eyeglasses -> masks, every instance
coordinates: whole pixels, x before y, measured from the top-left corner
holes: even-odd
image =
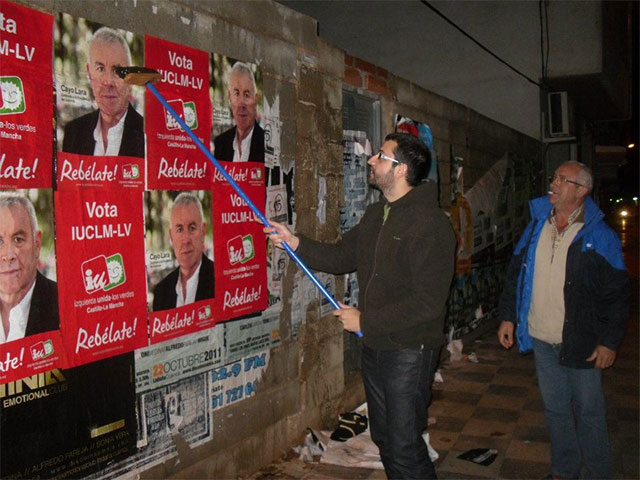
[[[379,151],[375,156],[379,159],[384,159],[390,161],[394,163],[398,164],[402,163],[397,160],[397,159],[390,157],[386,155],[381,151]]]
[[[569,183],[573,184],[577,186],[584,187],[584,185],[578,182],[571,180],[567,178],[563,175],[559,175],[555,174],[554,175],[549,177],[549,184],[553,183],[557,180],[562,183]]]

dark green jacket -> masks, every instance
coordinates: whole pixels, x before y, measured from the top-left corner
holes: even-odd
[[[389,203],[383,200],[368,207],[361,221],[336,244],[325,244],[301,236],[297,252],[311,268],[334,274],[350,273],[357,270],[361,329],[365,345],[379,350],[392,350],[423,345],[429,348],[439,347],[444,343],[443,326],[449,289],[454,270],[455,237],[448,219],[437,203],[437,185],[433,182],[427,182],[416,187],[397,201]],[[383,221],[385,204],[391,206],[387,218]]]

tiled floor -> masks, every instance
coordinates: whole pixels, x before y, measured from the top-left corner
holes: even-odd
[[[507,351],[500,347],[492,331],[473,343],[465,346],[464,352],[475,352],[479,362],[474,364],[468,361],[445,364],[441,370],[445,382],[434,385],[434,400],[428,413],[437,421],[429,427],[431,443],[440,456],[435,465],[440,478],[542,479],[549,473],[549,441],[536,381],[532,355],[521,356],[516,350]],[[638,310],[635,298],[635,316],[619,354],[614,368],[604,371],[604,383],[608,407],[608,418],[611,433],[615,478],[639,479],[638,414],[639,409],[638,364]],[[281,478],[329,479],[346,478],[385,478],[383,472],[359,468],[349,468],[320,464],[310,464],[294,459],[273,464],[255,475],[254,479]],[[487,467],[456,458],[461,453],[474,448],[494,448],[499,451],[496,460]]]

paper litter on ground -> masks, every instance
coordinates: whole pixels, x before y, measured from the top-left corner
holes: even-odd
[[[367,430],[343,442],[330,440],[331,432],[325,431],[310,431],[307,435],[305,444],[293,449],[299,454],[302,460],[309,462],[319,459],[320,463],[351,467],[369,468],[382,470],[384,468],[380,458],[378,448],[371,439],[369,428]],[[436,461],[439,456],[429,443],[429,435],[426,431],[422,436],[427,446],[431,460]],[[367,404],[363,403],[353,411],[362,415],[367,415]],[[316,436],[316,440],[312,438],[312,432]]]

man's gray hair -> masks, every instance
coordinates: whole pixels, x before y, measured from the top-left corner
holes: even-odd
[[[253,72],[249,64],[242,62],[236,62],[233,66],[230,74],[230,78],[235,74],[242,74],[246,75],[251,79],[253,87],[254,93],[258,92]],[[231,87],[231,83],[229,81],[229,88]]]
[[[200,200],[193,192],[184,191],[179,194],[175,199],[173,203],[172,210],[179,205],[187,205],[192,204],[196,205],[200,215],[201,222],[204,222],[204,217],[202,205]]]
[[[108,43],[116,44],[120,45],[123,49],[127,57],[128,65],[131,65],[131,54],[129,46],[124,37],[117,31],[111,28],[107,27],[101,27],[94,33],[92,38],[89,44],[89,51],[94,42],[98,41]]]
[[[571,160],[571,161],[565,162],[565,165],[578,165],[580,168],[577,179],[578,183],[579,183],[587,188],[590,193],[593,187],[593,175],[591,169],[586,165],[580,162]]]
[[[30,200],[20,194],[13,192],[2,192],[0,195],[0,208],[9,208],[17,206],[22,206],[27,212],[30,218],[33,239],[34,238],[38,230],[37,219],[35,210]]]

